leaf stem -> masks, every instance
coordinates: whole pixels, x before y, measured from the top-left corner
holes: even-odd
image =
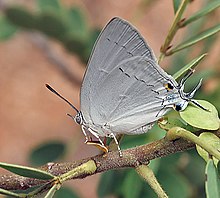
[[[161,50],[161,53],[159,57],[158,63],[160,63],[163,59],[166,54],[166,52],[170,46],[171,43],[176,33],[179,28],[179,23],[181,20],[183,14],[187,5],[189,2],[189,0],[183,0],[179,7],[179,8],[176,13],[174,20],[168,33],[164,43],[161,47],[160,52]]]
[[[67,180],[71,180],[70,179],[79,175],[88,174],[93,174],[96,170],[97,168],[95,162],[92,160],[90,160],[88,161],[65,173],[58,177],[60,182],[62,183]]]
[[[155,176],[152,170],[146,165],[141,165],[136,168],[137,173],[148,183],[155,192],[159,198],[168,198],[167,194],[165,192],[160,185]]]
[[[209,154],[213,156],[219,160],[220,160],[220,152],[219,152],[215,149],[211,145],[207,144],[207,142],[199,138],[199,137],[192,133],[191,132],[179,127],[173,127],[167,132],[166,139],[170,140],[174,140],[181,137],[194,143],[198,145],[202,148],[206,150]]]

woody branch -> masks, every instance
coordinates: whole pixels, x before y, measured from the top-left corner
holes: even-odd
[[[77,179],[84,178],[91,175],[103,172],[114,169],[125,168],[134,168],[139,166],[143,164],[148,164],[150,160],[167,156],[178,152],[182,152],[195,147],[194,143],[188,141],[183,139],[179,139],[172,141],[170,141],[164,138],[154,142],[144,145],[122,151],[123,156],[121,157],[119,156],[118,151],[114,151],[107,153],[103,155],[98,155],[77,161],[65,163],[49,163],[39,168],[40,169],[48,172],[56,176],[59,176],[70,171],[79,166],[91,160],[95,163],[96,167],[96,171],[92,173],[85,173],[84,171],[69,179]],[[48,181],[22,177],[14,174],[7,175],[0,175],[0,188],[7,190],[23,190],[41,184],[47,183]],[[220,138],[220,129],[214,132]]]

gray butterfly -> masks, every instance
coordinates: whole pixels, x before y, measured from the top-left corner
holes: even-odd
[[[69,102],[48,85],[46,85],[49,89],[70,104],[77,113],[74,117],[75,122],[81,125],[82,130],[85,136],[87,144],[93,144],[100,147],[106,151],[108,151],[101,137],[113,137],[118,147],[121,156],[121,153],[116,136],[117,134],[126,134],[131,135],[145,133],[152,127],[154,123],[172,108],[178,111],[184,110],[190,101],[204,110],[205,109],[192,98],[201,85],[201,80],[198,84],[190,93],[183,93],[184,85],[187,79],[194,71],[191,71],[181,80],[179,84],[159,66],[153,52],[136,29],[125,20],[118,18],[113,18],[106,26],[101,33],[95,44],[82,84],[80,97],[81,101],[81,111],[78,110]],[[90,139],[90,134],[96,137],[98,141],[94,141]]]

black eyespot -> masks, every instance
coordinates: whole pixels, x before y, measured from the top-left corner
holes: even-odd
[[[167,85],[168,89],[172,90],[174,87],[169,83],[167,83]]]
[[[174,105],[174,109],[177,111],[181,111],[182,110],[182,106],[178,104],[176,105]]]

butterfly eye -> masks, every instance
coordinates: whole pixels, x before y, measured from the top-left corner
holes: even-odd
[[[172,89],[174,88],[172,84],[168,83],[164,85],[165,89],[168,91],[174,90]]]
[[[82,119],[80,115],[81,114],[77,114],[74,119],[76,123],[81,125],[82,123]]]

